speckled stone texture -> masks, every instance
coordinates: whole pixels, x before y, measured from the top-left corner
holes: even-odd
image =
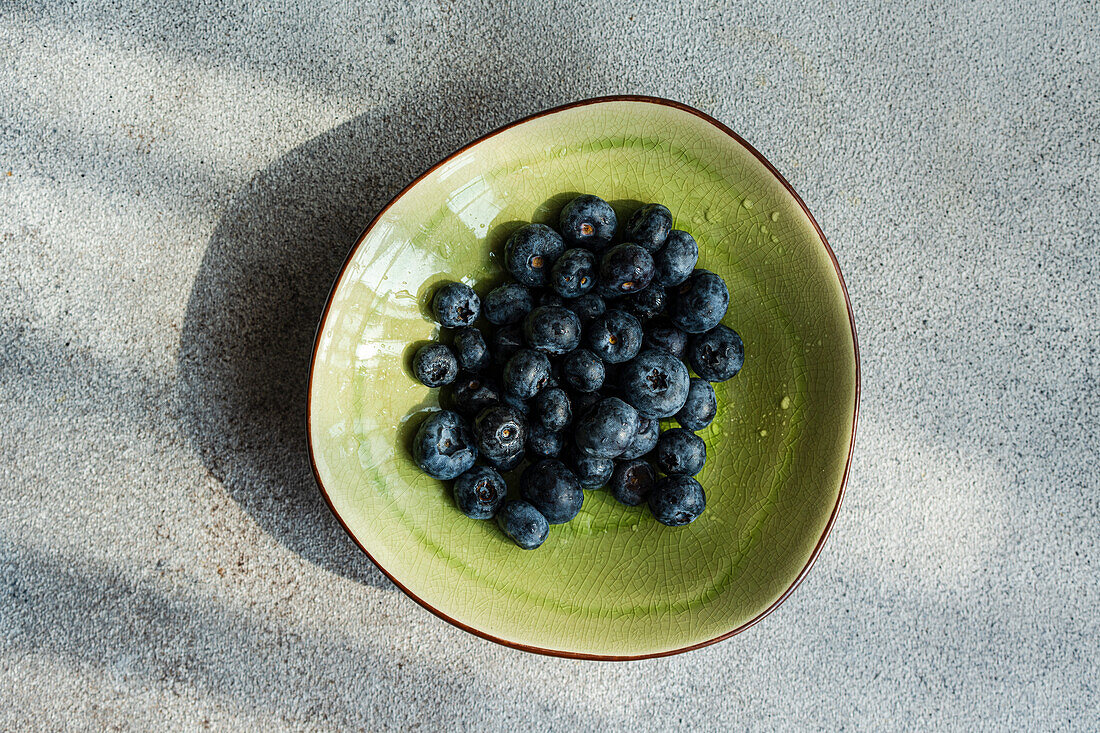
[[[873,3],[830,7],[811,17],[786,3],[649,5],[635,13],[602,1],[571,9],[502,9],[499,3],[391,4],[368,9],[316,1],[267,13],[248,3],[5,3],[0,20],[0,540],[0,729],[504,729],[595,730],[647,728],[1080,729],[1100,728],[1097,664],[1100,424],[1100,141],[1100,21],[1093,3]],[[671,96],[717,116],[757,146],[803,195],[834,247],[848,281],[860,331],[864,373],[860,432],[847,497],[834,533],[809,578],[777,612],[738,638],[683,656],[624,665],[543,659],[489,644],[442,623],[397,592],[353,546],[320,501],[306,462],[303,421],[306,368],[313,328],[338,265],[368,218],[417,173],[457,146],[514,118],[566,101],[615,92]]]

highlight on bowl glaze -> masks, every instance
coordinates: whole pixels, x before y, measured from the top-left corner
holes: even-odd
[[[801,580],[820,551],[838,510],[847,477],[858,411],[859,363],[853,317],[836,259],[802,201],[764,158],[724,125],[691,107],[652,97],[607,97],[551,109],[493,132],[443,160],[407,187],[369,224],[341,271],[319,326],[309,383],[308,431],[314,471],[325,498],[346,530],[387,576],[425,608],[468,631],[512,647],[561,656],[618,659],[670,654],[713,643],[747,628],[775,608]],[[580,192],[597,194],[613,203],[622,221],[641,202],[660,201],[671,209],[676,225],[699,240],[701,266],[719,273],[729,285],[732,300],[724,322],[739,331],[746,345],[746,362],[738,377],[716,386],[720,413],[702,434],[708,446],[708,463],[698,477],[709,497],[706,512],[687,529],[661,526],[643,508],[622,507],[604,491],[588,491],[582,512],[569,524],[552,527],[550,541],[536,551],[521,551],[490,522],[471,521],[455,508],[448,486],[417,471],[409,452],[409,441],[425,410],[436,409],[438,394],[413,380],[408,364],[415,347],[439,333],[424,303],[439,281],[462,280],[484,294],[503,272],[495,255],[509,232],[524,221],[553,223],[562,204]]]

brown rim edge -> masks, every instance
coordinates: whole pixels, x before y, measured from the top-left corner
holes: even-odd
[[[803,200],[791,185],[765,157],[733,130],[709,115],[685,104],[664,98],[640,95],[610,95],[573,102],[529,115],[490,132],[461,147],[426,170],[402,189],[375,215],[356,241],[335,279],[317,326],[310,363],[307,387],[306,429],[308,450],[312,472],[329,509],[352,540],[396,587],[421,606],[443,620],[465,631],[489,641],[523,651],[555,657],[603,661],[626,661],[665,657],[699,649],[723,641],[748,629],[770,614],[789,597],[804,579],[816,561],[836,521],[848,481],[854,449],[861,394],[861,370],[858,340],[850,297],[837,259],[823,232]],[[314,455],[311,427],[311,406],[314,368],[323,328],[333,301],[333,297],[351,260],[367,235],[390,207],[423,179],[449,161],[476,145],[500,133],[535,119],[578,107],[608,102],[637,102],[668,106],[697,116],[728,135],[758,159],[792,195],[813,226],[831,260],[844,296],[853,340],[855,363],[855,396],[852,429],[848,454],[836,502],[823,531],[806,564],[789,587],[772,604],[749,621],[715,638],[673,650],[633,655],[601,655],[531,646],[496,637],[448,616],[410,591],[376,560],[350,529],[335,508],[319,474]]]

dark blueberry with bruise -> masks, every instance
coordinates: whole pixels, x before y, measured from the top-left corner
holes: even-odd
[[[617,363],[628,361],[636,356],[641,348],[643,336],[642,326],[635,317],[621,310],[611,310],[593,319],[586,329],[587,344],[592,351],[606,362]]]
[[[521,548],[527,550],[537,549],[546,539],[549,531],[549,525],[545,517],[530,503],[522,500],[508,501],[497,513],[496,520],[503,533],[511,539]]]
[[[593,392],[600,389],[604,382],[605,376],[605,366],[603,360],[590,350],[586,349],[578,349],[568,354],[564,359],[562,366],[562,376],[566,385],[580,392]]]
[[[469,326],[473,324],[480,314],[481,303],[479,298],[472,288],[462,283],[452,282],[438,289],[433,297],[432,306],[433,314],[437,321],[445,327],[454,328]]]
[[[493,335],[491,341],[491,352],[494,363],[501,365],[505,364],[517,351],[525,346],[525,341],[521,324],[514,323],[498,328]]]
[[[628,448],[618,458],[622,460],[631,460],[639,458],[651,452],[657,444],[659,436],[659,424],[658,420],[639,415],[637,432],[634,439]]]
[[[722,324],[718,325],[703,334],[692,339],[687,350],[688,359],[694,371],[705,380],[712,382],[721,382],[731,378],[739,372],[744,362],[744,348],[742,340],[735,331]]]
[[[695,475],[704,467],[706,459],[706,448],[704,440],[687,429],[680,428],[672,428],[661,433],[652,457],[656,466],[662,473],[670,475]]]
[[[569,249],[556,261],[551,271],[550,284],[556,293],[565,298],[576,298],[588,292],[595,286],[598,267],[597,257],[591,251],[582,248]]]
[[[476,465],[456,479],[453,488],[453,493],[456,504],[462,513],[473,519],[491,519],[503,504],[507,493],[507,485],[502,476],[494,469]]]
[[[529,289],[517,283],[506,283],[490,291],[486,296],[484,304],[484,315],[489,322],[495,325],[502,325],[520,322],[534,306],[532,295]]]
[[[537,287],[541,287],[547,284],[552,267],[565,249],[564,243],[560,235],[550,227],[540,224],[529,224],[519,229],[510,236],[505,245],[505,263],[508,270],[521,284]]]
[[[534,456],[545,458],[556,458],[561,454],[565,441],[565,436],[563,432],[550,430],[538,422],[533,422],[529,425],[525,447],[526,452]]]
[[[640,292],[623,297],[617,304],[618,307],[634,315],[640,322],[645,323],[663,312],[666,305],[666,293],[661,287],[651,286]]]
[[[724,316],[729,304],[729,294],[727,286],[721,277],[710,271],[703,269],[695,269],[685,282],[673,290],[673,296],[670,300],[669,314],[673,323],[682,330],[690,334],[704,333],[715,327]]]
[[[452,391],[452,398],[457,411],[468,417],[476,416],[483,409],[500,403],[502,396],[499,386],[491,379],[483,375],[468,373],[460,373],[453,384]]]
[[[655,270],[654,283],[658,284],[663,287],[672,287],[680,284],[690,276],[698,261],[698,245],[692,236],[686,232],[673,229],[662,248],[653,255]]]
[[[481,331],[474,327],[464,327],[455,332],[453,347],[459,368],[465,371],[478,372],[488,368],[491,363],[488,344]]]
[[[505,365],[503,376],[503,385],[506,392],[523,400],[530,399],[546,386],[550,378],[550,363],[545,354],[531,349],[519,349]]]
[[[617,225],[617,217],[612,207],[605,201],[593,195],[584,194],[572,200],[562,209],[559,219],[559,227],[565,240],[573,246],[583,246],[596,251],[604,249],[610,242],[614,236]]]
[[[419,381],[430,387],[438,387],[449,384],[454,381],[458,373],[458,363],[454,355],[447,346],[437,343],[429,343],[419,348],[416,352],[413,359],[413,368],[414,374]]]
[[[688,397],[680,411],[675,415],[676,419],[682,427],[692,431],[698,431],[708,426],[716,416],[717,410],[717,400],[715,392],[710,383],[703,379],[697,378],[691,378],[688,393]]]
[[[609,249],[602,257],[599,269],[600,294],[606,297],[615,297],[642,291],[650,284],[654,274],[653,258],[648,251],[634,243],[624,243]]]
[[[663,477],[654,486],[648,501],[652,513],[656,520],[668,526],[681,526],[691,523],[705,510],[706,500],[702,486],[691,476],[676,475]]]
[[[573,311],[560,306],[540,306],[529,313],[524,322],[524,333],[529,346],[547,354],[560,355],[576,349],[581,339],[581,322]]]
[[[531,465],[520,476],[520,488],[522,497],[542,513],[550,524],[562,524],[574,518],[581,508],[584,498],[582,490],[576,477],[562,461],[549,457]]]
[[[608,397],[595,404],[581,419],[576,426],[574,438],[576,446],[586,455],[604,458],[614,458],[618,456],[631,445],[637,433],[638,414],[635,408],[618,398]]]
[[[643,415],[656,418],[666,418],[675,415],[683,406],[687,398],[690,379],[688,371],[681,361],[666,351],[655,349],[647,349],[638,354],[636,358],[624,365],[619,376],[619,385],[625,399]]]
[[[615,466],[615,460],[608,458],[598,458],[586,455],[579,451],[573,451],[573,469],[582,489],[587,490],[597,489],[607,484],[611,477]]]
[[[559,387],[552,387],[541,390],[534,399],[533,403],[535,414],[539,422],[549,430],[558,431],[565,429],[573,420],[571,401],[565,390]]]
[[[622,503],[629,506],[637,506],[643,504],[649,496],[656,481],[656,476],[652,468],[645,460],[631,460],[617,462],[610,480],[607,485],[612,496]]]
[[[473,434],[480,452],[487,458],[495,460],[505,459],[522,451],[524,447],[527,433],[527,423],[522,414],[508,406],[500,405],[486,408],[477,417],[474,423]]]
[[[644,334],[643,343],[646,348],[663,349],[678,358],[682,358],[688,342],[688,335],[677,327],[666,316],[662,316],[646,325]]]
[[[414,459],[420,469],[434,478],[446,480],[453,479],[469,470],[474,464],[478,455],[478,450],[473,436],[465,420],[457,413],[444,410],[430,415],[420,426],[414,438],[413,449]]]
[[[589,293],[565,302],[565,306],[575,312],[583,325],[586,325],[596,317],[606,312],[607,308],[606,303],[603,298],[594,293]]]
[[[632,241],[652,253],[658,251],[664,244],[672,229],[672,215],[667,208],[659,204],[647,204],[636,211],[630,218],[627,223],[624,236],[628,241]]]

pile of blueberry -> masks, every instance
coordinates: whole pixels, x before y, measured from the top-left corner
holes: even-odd
[[[690,234],[674,229],[670,210],[659,204],[644,205],[627,222],[621,243],[616,243],[617,219],[611,205],[594,195],[581,195],[567,204],[560,214],[560,232],[541,224],[528,224],[512,234],[505,244],[505,265],[515,280],[496,287],[483,300],[466,284],[450,283],[437,290],[432,302],[434,316],[443,327],[454,330],[452,346],[434,342],[419,349],[412,360],[416,377],[429,387],[451,386],[453,409],[433,413],[418,429],[412,451],[420,468],[435,478],[454,481],[454,499],[461,512],[474,519],[496,518],[501,529],[522,548],[533,549],[545,542],[551,524],[567,523],[580,511],[585,491],[606,486],[617,500],[632,507],[646,502],[657,521],[673,527],[690,523],[705,510],[705,491],[695,478],[707,459],[704,440],[694,433],[713,421],[718,405],[712,384],[736,376],[744,361],[743,340],[721,322],[730,301],[727,286],[716,273],[696,268],[699,247]],[[505,473],[526,463],[519,478],[520,499],[508,501]],[[682,427],[661,431],[659,421],[671,418]]]

